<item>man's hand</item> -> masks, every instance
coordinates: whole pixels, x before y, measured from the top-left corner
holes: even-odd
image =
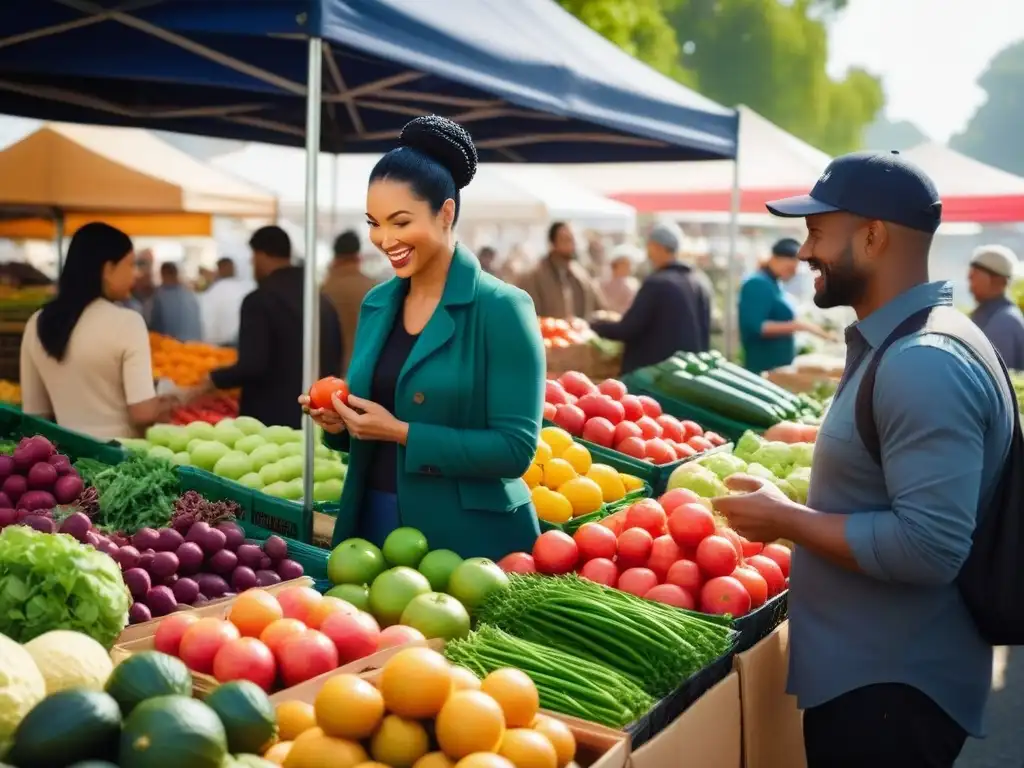
[[[790,538],[790,527],[794,504],[778,487],[768,480],[744,474],[735,474],[725,480],[726,487],[737,493],[711,499],[715,510],[726,517],[734,530],[746,539],[756,542],[771,542],[781,538]]]

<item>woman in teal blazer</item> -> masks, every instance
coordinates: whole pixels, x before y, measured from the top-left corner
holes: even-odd
[[[526,293],[482,271],[476,256],[454,240],[453,228],[459,212],[459,189],[468,184],[476,170],[476,151],[466,130],[443,118],[429,117],[416,119],[403,128],[399,147],[384,156],[371,173],[367,199],[367,216],[371,240],[390,260],[397,276],[371,290],[362,303],[348,379],[351,395],[347,405],[335,397],[333,409],[309,410],[308,397],[299,398],[305,410],[324,427],[328,447],[349,452],[349,466],[334,532],[334,544],[357,535],[379,544],[397,526],[412,526],[425,534],[432,549],[449,548],[464,556],[500,557],[512,551],[529,549],[539,532],[528,489],[521,477],[534,457],[540,429],[546,360],[533,302]]]

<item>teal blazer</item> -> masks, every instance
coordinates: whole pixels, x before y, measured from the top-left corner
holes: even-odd
[[[541,424],[546,363],[541,335],[532,300],[526,293],[482,271],[474,254],[457,244],[441,301],[414,345],[397,381],[395,417],[409,424],[407,444],[398,446],[397,489],[402,524],[423,531],[431,549],[449,548],[464,556],[484,556],[496,559],[512,551],[529,550],[540,531],[529,491],[522,478],[535,453]],[[399,322],[407,286],[397,277],[373,288],[362,302],[348,378],[351,393],[368,399],[378,356],[395,322]],[[334,545],[355,534],[362,503],[372,444],[344,434],[324,437],[328,447],[349,452],[349,463],[333,537]]]

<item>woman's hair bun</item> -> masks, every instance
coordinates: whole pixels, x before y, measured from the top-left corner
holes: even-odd
[[[437,115],[430,115],[416,118],[405,125],[399,137],[400,144],[423,153],[444,166],[451,174],[457,188],[461,189],[467,186],[475,175],[478,164],[478,155],[471,136],[463,127],[448,119]]]

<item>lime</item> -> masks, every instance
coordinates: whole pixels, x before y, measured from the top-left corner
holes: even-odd
[[[326,596],[335,597],[346,601],[361,611],[369,611],[369,588],[364,584],[340,584],[329,589],[325,594]]]
[[[391,532],[385,540],[382,549],[385,561],[391,566],[403,566],[415,569],[428,551],[428,545],[426,537],[417,529],[409,527],[400,527]]]
[[[330,581],[335,584],[370,584],[386,567],[382,551],[366,539],[355,538],[344,541],[333,550],[328,561],[327,570]]]
[[[456,552],[446,549],[439,549],[427,553],[420,562],[418,569],[428,580],[434,592],[445,592],[452,572],[464,561]]]

